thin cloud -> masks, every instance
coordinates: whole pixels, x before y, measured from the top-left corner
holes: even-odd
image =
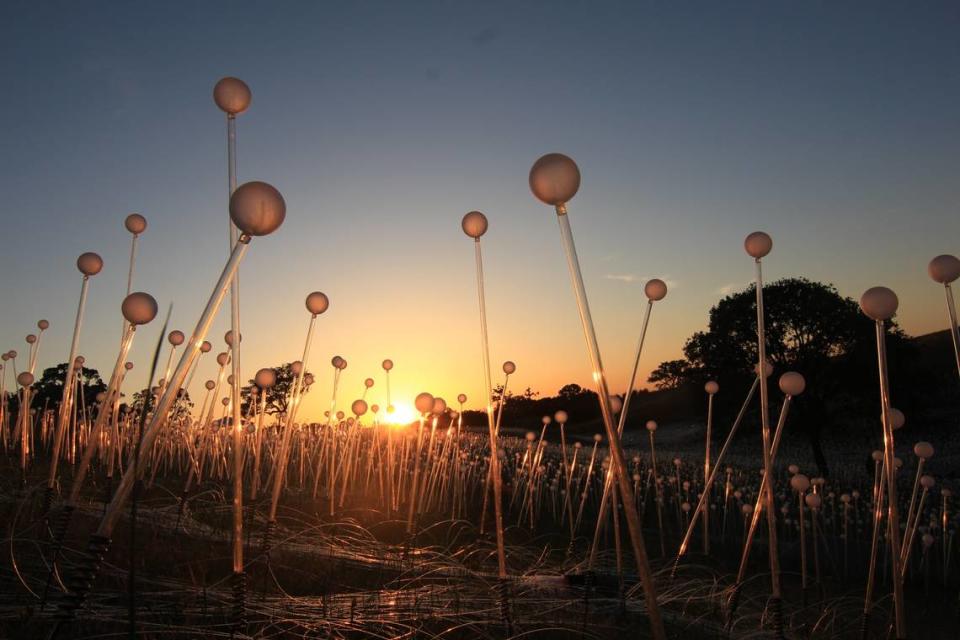
[[[715,292],[718,295],[726,297],[736,292],[749,286],[752,282],[749,281],[745,282],[738,282],[725,284],[718,288]]]
[[[638,277],[632,274],[605,274],[604,278],[608,280],[618,281],[626,283],[632,283],[637,281]]]

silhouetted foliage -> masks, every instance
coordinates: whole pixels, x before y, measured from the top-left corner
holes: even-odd
[[[266,413],[274,416],[286,414],[289,397],[297,377],[292,368],[292,363],[285,363],[273,368],[276,374],[276,384],[267,390]],[[247,414],[249,410],[250,394],[251,390],[255,385],[255,381],[251,379],[247,385],[241,388],[242,408],[243,415]],[[309,393],[310,385],[304,384],[303,394]],[[310,371],[304,371],[304,377],[310,375]],[[260,401],[259,396],[257,402],[258,408]]]

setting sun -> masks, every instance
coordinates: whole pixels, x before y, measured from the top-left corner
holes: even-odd
[[[393,406],[395,410],[391,413],[386,413],[384,419],[384,423],[401,426],[406,425],[416,420],[417,414],[415,410],[411,405],[403,403],[395,403]]]

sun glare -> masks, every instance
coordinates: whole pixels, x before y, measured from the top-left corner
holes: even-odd
[[[414,421],[417,417],[416,411],[411,405],[402,403],[394,403],[394,412],[385,414],[385,423],[396,425],[406,425]]]

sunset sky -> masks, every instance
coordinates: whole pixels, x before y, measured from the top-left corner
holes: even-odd
[[[319,318],[308,368],[318,377],[301,417],[317,419],[330,400],[333,355],[347,358],[341,407],[360,396],[366,376],[378,380],[370,398],[385,405],[381,359],[393,358],[393,402],[410,404],[420,390],[480,406],[482,377],[472,241],[460,231],[460,217],[473,208],[487,213],[491,228],[483,240],[492,357],[497,375],[505,358],[519,366],[509,385],[552,395],[567,381],[589,386],[589,365],[553,211],[532,198],[527,183],[529,167],[544,152],[565,152],[580,164],[583,186],[568,207],[612,390],[623,392],[642,318],[644,280],[663,277],[671,291],[654,311],[640,375],[679,355],[685,338],[706,326],[708,309],[724,294],[746,287],[754,270],[741,245],[747,233],[762,228],[775,239],[764,269],[768,280],[795,275],[830,282],[851,298],[880,283],[900,294],[900,324],[911,335],[947,328],[943,292],[925,273],[930,257],[960,251],[960,4],[938,3],[337,2],[7,3],[0,8],[2,250],[0,254],[0,349],[27,353],[24,336],[46,317],[38,370],[66,360],[81,279],[73,263],[84,250],[102,254],[106,268],[92,280],[80,351],[106,377],[117,355],[130,238],[121,221],[134,210],[147,216],[134,287],[174,306],[171,327],[190,333],[225,260],[228,248],[225,119],[211,99],[212,86],[224,75],[240,76],[253,90],[252,108],[238,118],[239,180],[263,179],[280,189],[288,205],[287,221],[275,235],[254,240],[241,270],[244,379],[260,368],[300,358],[309,317],[303,299],[313,289],[329,294],[331,309]],[[143,385],[162,318],[138,331],[128,393]],[[225,307],[209,339],[221,350],[230,319]],[[194,379],[194,397],[217,368],[210,355]]]

